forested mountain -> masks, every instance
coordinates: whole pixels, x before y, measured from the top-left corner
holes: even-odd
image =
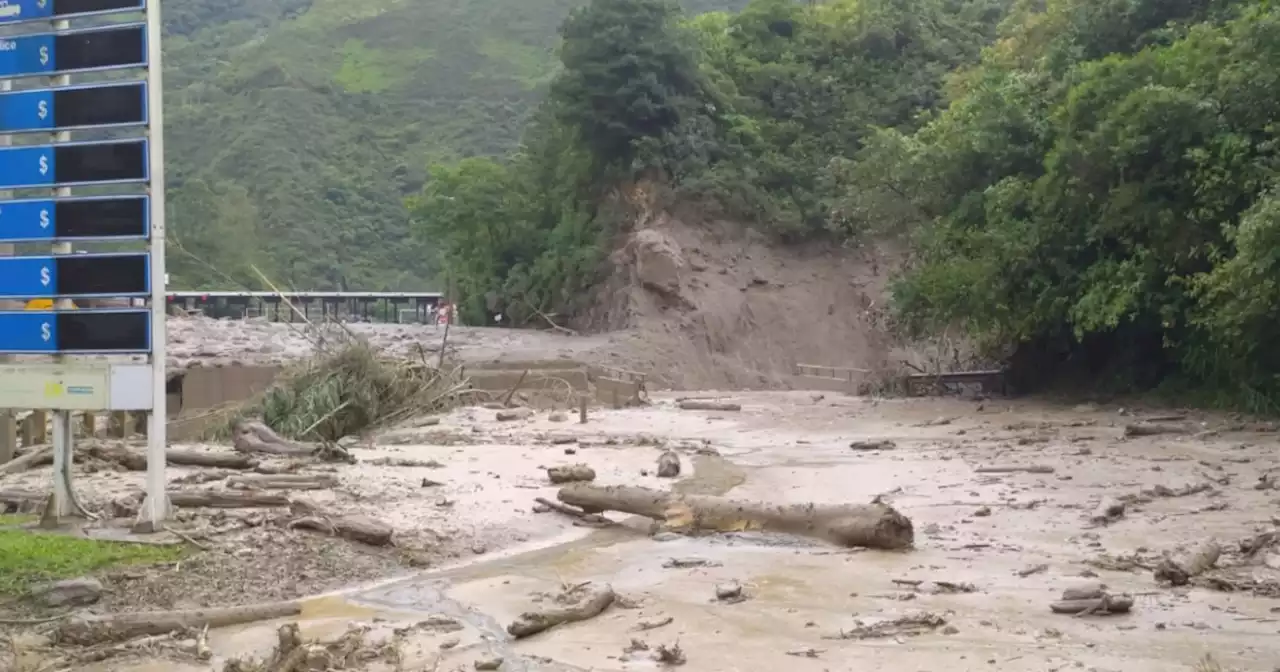
[[[275,281],[298,288],[435,289],[435,246],[411,237],[404,197],[421,189],[429,162],[512,152],[556,67],[556,30],[578,0],[164,0],[167,156],[172,230],[178,241],[170,261],[177,286],[224,287],[233,279],[252,286],[260,283],[249,265],[261,267]],[[735,0],[690,0],[691,11],[742,5]]]

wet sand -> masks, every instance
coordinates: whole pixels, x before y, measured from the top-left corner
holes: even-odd
[[[511,426],[501,444],[459,447],[471,469],[498,474],[457,518],[466,525],[508,528],[513,546],[422,574],[311,601],[300,622],[306,635],[336,637],[349,622],[381,620],[383,630],[441,613],[466,625],[461,632],[415,632],[406,639],[404,669],[472,669],[473,661],[491,654],[504,658],[501,670],[659,670],[647,651],[623,653],[633,638],[653,646],[678,643],[689,660],[683,669],[713,672],[983,670],[1040,672],[1072,669],[1133,672],[1189,670],[1208,652],[1226,669],[1270,670],[1280,656],[1280,600],[1237,593],[1158,586],[1148,570],[1114,571],[1092,565],[1103,553],[1155,558],[1215,537],[1225,545],[1222,567],[1236,563],[1236,541],[1277,525],[1280,491],[1254,488],[1260,476],[1280,467],[1275,434],[1243,430],[1211,415],[1169,422],[1185,432],[1124,439],[1122,426],[1140,419],[1108,410],[1057,407],[1030,402],[937,400],[875,400],[800,392],[726,395],[744,406],[741,412],[677,411],[672,396],[658,395],[650,408],[594,412],[590,424],[559,424],[556,433],[584,437],[573,458],[594,466],[599,484],[665,484],[641,474],[666,446],[680,451],[686,476],[674,486],[685,491],[788,502],[864,502],[879,494],[914,521],[917,547],[910,552],[849,551],[795,539],[744,533],[699,537],[651,536],[648,521],[600,530],[573,527],[558,515],[525,513],[537,491],[519,488],[522,474],[541,462],[566,461],[561,445],[529,446],[529,436],[549,429],[542,418]],[[607,582],[635,608],[612,607],[599,617],[512,643],[502,629],[540,594],[585,581]],[[1092,576],[1137,598],[1131,614],[1078,618],[1049,612],[1064,587]],[[1172,488],[1210,482],[1209,491],[1130,504],[1124,517],[1104,527],[1090,523],[1089,514],[1104,495],[1119,496],[1161,486]],[[839,638],[857,624],[923,612],[938,614],[947,624],[920,634],[857,640]],[[212,633],[215,656],[270,651],[277,622]],[[974,592],[931,595],[894,580],[970,583]],[[733,581],[743,584],[747,600],[732,605],[715,598],[715,586]],[[978,466],[1051,466],[1052,473],[976,473]],[[1277,581],[1280,572],[1259,562],[1241,570],[1256,579]],[[894,441],[890,450],[852,450],[849,442],[869,439]],[[665,568],[670,558],[701,558],[710,566]],[[709,444],[720,458],[697,453]],[[92,669],[163,669],[113,666]]]

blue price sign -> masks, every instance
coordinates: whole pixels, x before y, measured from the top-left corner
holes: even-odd
[[[0,298],[106,297],[143,296],[150,294],[150,271],[149,254],[111,254],[15,257],[0,258]]]
[[[120,68],[145,66],[147,62],[145,24],[132,24],[111,28],[16,36],[0,39],[0,77],[46,76],[63,73],[98,71]]]
[[[0,94],[0,133],[43,132],[90,128],[100,128],[145,125],[148,121],[146,106],[147,89],[144,81],[122,84],[82,86],[30,90]]]
[[[62,353],[97,354],[135,352],[146,352],[150,350],[150,310],[107,310],[103,311],[26,311],[0,312],[0,351],[12,353],[51,354]]]
[[[149,176],[147,161],[147,143],[144,139],[118,142],[72,143],[18,147],[0,149],[0,189],[145,182]]]
[[[101,15],[127,11],[139,11],[146,8],[144,0],[0,0],[0,25],[27,22]]]
[[[122,196],[118,197],[99,197],[0,201],[0,242],[14,242],[72,240],[143,240],[149,238],[150,220],[149,214],[150,198],[145,196]]]

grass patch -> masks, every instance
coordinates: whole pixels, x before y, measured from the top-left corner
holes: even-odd
[[[36,520],[37,516],[30,514],[0,514],[0,527],[22,525]]]
[[[187,551],[181,546],[140,544],[95,540],[56,534],[37,533],[21,530],[0,530],[0,595],[13,596],[24,594],[32,585],[48,581],[78,577],[109,567],[177,561]]]

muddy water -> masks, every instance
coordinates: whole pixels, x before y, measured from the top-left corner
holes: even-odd
[[[463,632],[415,634],[406,652],[405,669],[468,669],[482,654],[503,656],[502,670],[656,670],[648,656],[622,652],[633,637],[654,645],[679,643],[690,660],[684,669],[712,672],[982,670],[1039,672],[1061,669],[1137,672],[1189,669],[1207,652],[1227,667],[1263,671],[1280,658],[1280,602],[1236,594],[1156,587],[1148,574],[1096,570],[1113,591],[1139,595],[1132,615],[1077,619],[1050,613],[1048,606],[1101,553],[1129,553],[1140,547],[1167,551],[1212,535],[1229,542],[1249,534],[1277,511],[1275,495],[1249,487],[1259,473],[1278,467],[1273,437],[1232,434],[1200,441],[1181,436],[1119,441],[1123,416],[1022,405],[979,412],[972,403],[949,401],[875,403],[858,399],[820,400],[811,395],[761,394],[744,396],[741,415],[680,413],[664,407],[611,412],[601,420],[606,430],[645,427],[648,434],[691,440],[710,439],[724,457],[688,455],[695,472],[675,486],[682,491],[784,501],[862,501],[882,493],[915,521],[918,548],[908,553],[842,551],[794,539],[742,534],[695,538],[650,536],[647,521],[605,530],[578,530],[472,563],[309,602],[301,624],[307,636],[335,636],[351,621],[410,622],[441,613],[466,624]],[[607,582],[637,605],[519,642],[508,642],[503,627],[542,594],[581,581]],[[1156,485],[1176,487],[1208,477],[1227,480],[1217,494],[1159,500],[1132,508],[1124,520],[1105,528],[1089,527],[1086,514],[1103,494],[1124,494]],[[950,627],[922,635],[855,641],[839,639],[854,624],[921,612],[941,614]],[[270,649],[275,623],[219,632],[210,644],[221,654]],[[934,595],[909,592],[894,579],[972,583],[973,593]],[[1054,467],[1054,473],[978,474],[975,466],[1034,464]],[[735,605],[714,600],[716,584],[742,582],[749,599]],[[849,440],[886,437],[898,443],[891,451],[853,452]],[[663,567],[671,557],[706,559],[709,566],[676,569]],[[672,623],[646,631],[640,626],[670,617]],[[457,646],[439,651],[449,637],[458,637]]]

